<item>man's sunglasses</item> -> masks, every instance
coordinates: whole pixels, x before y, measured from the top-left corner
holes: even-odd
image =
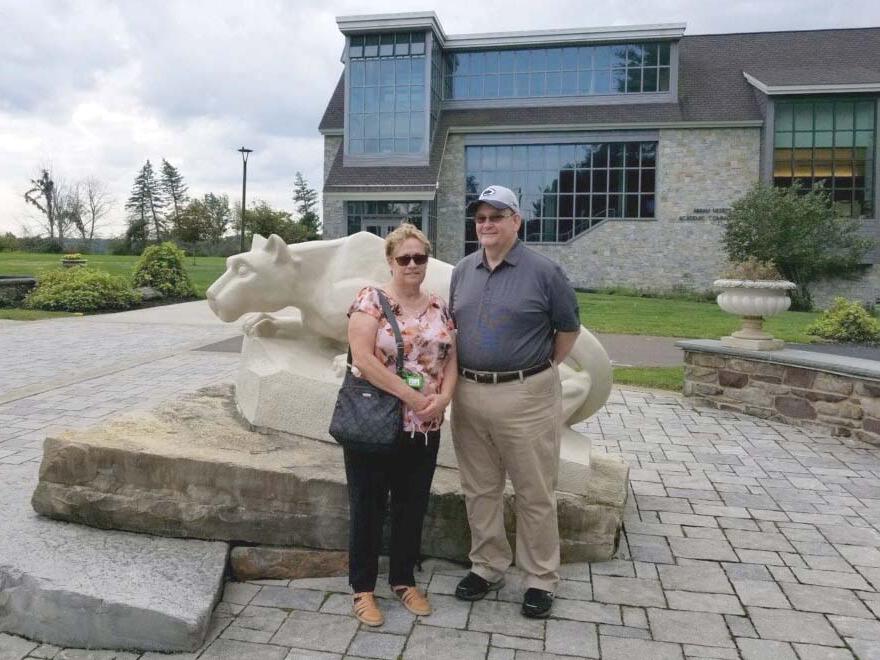
[[[426,264],[429,258],[427,254],[409,254],[393,257],[397,264],[402,267],[409,265],[410,261],[419,266]]]

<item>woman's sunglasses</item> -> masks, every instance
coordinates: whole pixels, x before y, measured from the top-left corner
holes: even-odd
[[[426,264],[428,260],[428,254],[408,254],[394,257],[394,259],[399,266],[404,267],[409,265],[410,261],[419,266]]]

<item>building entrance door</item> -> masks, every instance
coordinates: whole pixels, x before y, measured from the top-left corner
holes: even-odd
[[[401,222],[401,218],[387,219],[389,220],[381,219],[372,218],[368,219],[363,219],[361,225],[361,230],[369,232],[383,238],[399,226]]]

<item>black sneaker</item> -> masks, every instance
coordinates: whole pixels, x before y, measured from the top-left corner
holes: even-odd
[[[541,619],[549,617],[552,608],[554,596],[552,592],[547,591],[535,588],[530,588],[525,592],[521,611],[523,615],[530,618],[537,618]]]
[[[482,599],[487,595],[489,591],[496,590],[502,587],[504,583],[504,579],[502,578],[495,582],[490,582],[470,571],[459,583],[456,588],[455,595],[458,599],[468,601],[474,601]]]

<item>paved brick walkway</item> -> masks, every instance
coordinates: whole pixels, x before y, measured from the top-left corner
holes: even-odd
[[[631,464],[632,490],[621,547],[614,562],[565,565],[553,617],[546,621],[526,620],[518,614],[521,586],[513,569],[506,588],[481,603],[461,603],[450,595],[464,568],[442,561],[427,561],[419,579],[428,590],[436,612],[417,620],[381,590],[387,623],[377,630],[359,627],[349,615],[346,579],[229,583],[216,610],[208,643],[198,653],[174,655],[62,650],[0,633],[0,659],[42,658],[108,660],[209,659],[398,658],[530,660],[577,657],[616,659],[691,658],[797,659],[880,658],[880,449],[757,419],[693,407],[677,396],[616,389],[606,407],[582,429],[592,439],[595,450],[620,455]],[[108,323],[66,321],[0,325],[0,373],[16,372],[15,379],[0,383],[0,422],[0,481],[4,463],[40,460],[40,442],[51,426],[83,426],[134,406],[146,406],[209,383],[230,380],[236,367],[235,355],[189,350],[235,334],[225,326],[125,325],[124,332]],[[39,337],[40,357],[19,335]],[[77,381],[77,370],[92,370]]]

